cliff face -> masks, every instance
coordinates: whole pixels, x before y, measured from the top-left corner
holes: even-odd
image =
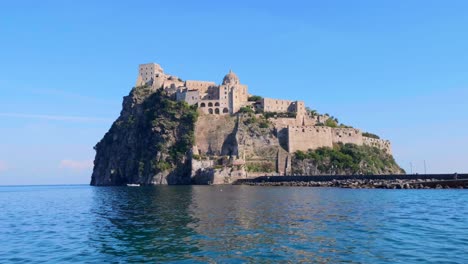
[[[192,174],[194,183],[203,183],[210,182],[214,184],[225,183],[233,183],[236,179],[264,175],[279,175],[278,171],[284,170],[286,161],[287,153],[280,145],[274,128],[272,124],[264,118],[257,117],[247,114],[241,114],[234,116],[223,116],[201,115],[196,124],[196,147],[194,148],[195,158],[192,162]]]
[[[148,87],[138,87],[133,89],[129,95],[124,98],[123,107],[121,114],[101,141],[95,146],[96,154],[91,182],[91,185],[124,185],[128,183],[135,183],[147,185],[160,184],[190,184],[191,161],[190,156],[191,147],[194,143],[194,126],[198,115],[195,109],[182,102],[178,103],[172,100],[160,90],[155,91]]]

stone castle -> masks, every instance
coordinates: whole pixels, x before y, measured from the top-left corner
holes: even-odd
[[[331,147],[337,143],[352,143],[358,145],[367,145],[379,148],[391,155],[391,145],[389,141],[365,136],[359,129],[342,127],[329,127],[323,125],[329,117],[325,115],[312,114],[307,110],[303,101],[295,101],[267,98],[260,98],[256,100],[249,100],[252,96],[248,91],[248,86],[241,83],[237,75],[231,71],[224,77],[220,86],[214,82],[190,80],[184,81],[176,76],[165,74],[160,65],[153,63],[139,65],[139,71],[136,86],[148,86],[155,90],[161,88],[171,95],[178,101],[184,101],[191,105],[197,105],[199,110],[206,115],[232,115],[247,107],[258,113],[272,113],[270,120],[273,124],[279,139],[284,142],[283,146],[290,154],[299,150],[305,151],[322,147]]]

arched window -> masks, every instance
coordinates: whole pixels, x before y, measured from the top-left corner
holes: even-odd
[[[215,106],[220,106],[219,102],[217,102],[216,101]]]
[[[219,108],[216,108],[215,110],[215,114],[220,114],[220,112]]]
[[[229,113],[229,112],[228,108],[224,108],[223,111],[223,113]]]
[[[211,108],[208,109],[209,114],[213,114],[213,109]]]
[[[200,106],[201,107],[206,107],[206,104],[205,103],[201,103]]]
[[[208,105],[208,107],[212,107],[213,105],[213,103],[209,102]]]

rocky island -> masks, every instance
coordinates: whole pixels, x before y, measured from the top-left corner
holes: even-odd
[[[136,83],[129,95],[124,97],[121,114],[95,148],[96,154],[91,185],[104,186],[134,184],[147,185],[170,184],[229,184],[238,180],[261,176],[340,175],[400,174],[404,172],[396,163],[392,156],[391,143],[373,134],[339,123],[337,119],[327,114],[323,115],[305,106],[304,102],[267,98],[250,94],[247,85],[242,84],[236,74],[230,70],[221,83],[187,80],[165,73],[159,64],[150,63],[140,65]]]

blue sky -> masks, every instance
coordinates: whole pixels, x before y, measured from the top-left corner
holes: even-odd
[[[0,184],[52,184],[89,182],[95,153],[93,147],[102,137],[121,110],[122,97],[128,94],[136,79],[138,63],[157,62],[168,72],[185,79],[221,81],[230,68],[234,70],[252,93],[268,97],[304,100],[309,107],[336,116],[342,122],[380,135],[392,141],[394,154],[400,165],[408,171],[413,162],[413,172],[424,173],[424,159],[429,173],[468,172],[468,45],[468,1],[338,1],[213,1],[17,1],[0,2]]]

